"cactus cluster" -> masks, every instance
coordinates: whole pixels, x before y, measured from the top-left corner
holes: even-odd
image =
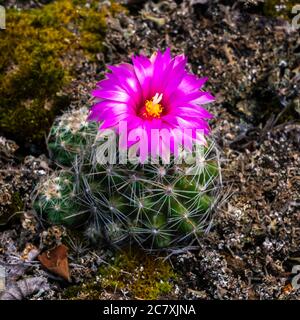
[[[48,221],[55,224],[62,224],[83,229],[86,236],[94,243],[106,243],[119,245],[130,242],[135,242],[147,249],[158,249],[172,247],[182,247],[198,241],[211,224],[211,213],[218,199],[218,191],[221,180],[217,149],[211,140],[206,147],[201,148],[201,161],[192,166],[187,165],[183,161],[180,165],[173,160],[168,164],[104,164],[99,164],[96,159],[97,144],[104,143],[96,139],[98,124],[85,121],[87,114],[87,109],[71,111],[57,119],[52,127],[48,141],[53,158],[62,168],[57,171],[36,189],[34,200],[34,208]]]

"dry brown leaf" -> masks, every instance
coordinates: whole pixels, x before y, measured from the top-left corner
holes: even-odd
[[[42,265],[48,270],[53,273],[58,275],[64,279],[70,282],[71,281],[67,254],[68,248],[64,245],[60,245],[52,249],[46,251],[39,255],[38,258]]]

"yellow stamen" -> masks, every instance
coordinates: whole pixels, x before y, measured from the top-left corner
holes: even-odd
[[[156,118],[160,118],[163,108],[161,104],[160,103],[162,99],[163,94],[160,94],[156,93],[155,96],[153,96],[151,100],[146,100],[145,105],[145,109],[144,116],[149,117]]]

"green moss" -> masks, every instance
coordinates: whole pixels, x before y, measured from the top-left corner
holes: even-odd
[[[285,1],[279,0],[265,0],[263,6],[263,12],[266,16],[283,18],[291,22],[291,20],[294,16],[294,14],[292,14],[292,9],[294,5],[299,4],[299,0],[283,0]],[[279,11],[277,8],[280,8],[277,6],[282,6]]]
[[[6,11],[6,30],[0,31],[0,130],[8,136],[16,140],[19,144],[30,143],[42,144],[56,114],[69,104],[68,95],[63,93],[63,89],[74,76],[74,66],[80,57],[86,57],[93,60],[96,53],[103,50],[102,42],[106,31],[106,20],[107,16],[123,10],[121,6],[113,3],[109,7],[105,6],[99,7],[99,1],[92,1],[91,8],[87,8],[84,1],[61,0],[51,3],[40,8],[20,11],[12,9]]]
[[[15,192],[12,196],[11,200],[11,204],[6,207],[4,212],[0,215],[0,227],[5,225],[10,222],[13,222],[20,214],[18,216],[18,214],[23,208],[24,204],[19,193],[17,192]]]
[[[116,255],[109,266],[103,265],[99,270],[99,274],[95,280],[78,286],[72,286],[66,290],[64,296],[69,299],[101,299],[101,295],[104,291],[111,293],[121,293],[121,291],[127,291],[129,296],[136,299],[145,299],[149,300],[158,299],[170,294],[174,286],[174,282],[177,280],[177,276],[168,262],[152,255],[147,255],[139,250],[134,250],[134,253],[130,251],[129,253],[121,252]]]

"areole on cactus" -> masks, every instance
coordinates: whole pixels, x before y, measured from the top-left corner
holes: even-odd
[[[95,103],[90,112],[85,108],[70,111],[55,121],[49,135],[48,144],[52,159],[64,168],[57,171],[36,189],[34,200],[34,207],[48,222],[82,228],[86,236],[94,243],[107,243],[119,245],[133,241],[147,249],[177,247],[183,247],[200,240],[211,224],[211,216],[218,199],[218,192],[221,180],[218,151],[212,138],[208,137],[209,128],[205,119],[213,117],[201,105],[214,99],[209,93],[199,90],[206,79],[200,79],[185,70],[186,58],[182,55],[171,58],[169,49],[163,53],[158,52],[149,59],[143,56],[133,57],[133,65],[125,64],[109,67],[112,72],[106,74],[106,78],[98,83],[98,88],[93,92]],[[103,138],[102,132],[108,128],[115,132],[117,141],[113,163],[99,162],[99,152],[105,152],[105,147],[110,146],[110,140]],[[129,131],[136,129],[141,134],[139,139],[131,141],[127,135],[124,140],[118,124],[125,120]],[[141,157],[139,162],[123,162],[119,160],[125,147]],[[159,137],[158,145],[151,146],[151,133],[153,129],[165,129]],[[139,142],[147,144],[147,155],[141,156]],[[192,164],[186,161],[188,158],[197,159]],[[165,161],[166,152],[170,154],[169,161]],[[178,151],[175,147],[185,145]]]

